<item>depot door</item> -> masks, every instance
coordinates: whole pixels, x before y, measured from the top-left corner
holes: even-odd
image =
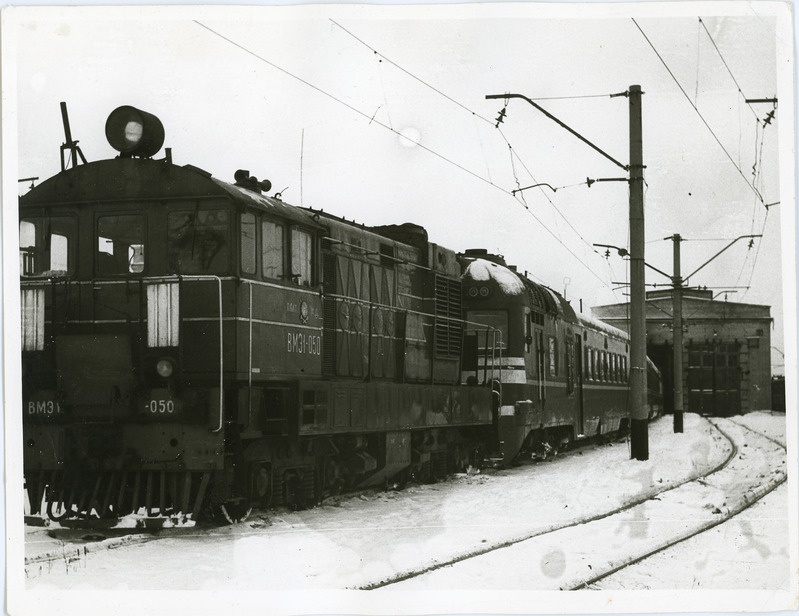
[[[704,415],[727,416],[738,414],[741,408],[740,393],[741,373],[739,363],[740,344],[736,343],[715,343],[717,344],[691,345],[688,350],[688,410]]]

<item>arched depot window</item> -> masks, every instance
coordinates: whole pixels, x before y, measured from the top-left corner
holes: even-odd
[[[291,280],[303,286],[312,286],[313,260],[312,253],[313,239],[311,233],[295,226],[291,231]]]

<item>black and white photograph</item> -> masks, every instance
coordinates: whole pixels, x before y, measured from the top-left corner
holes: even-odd
[[[194,6],[15,6],[2,9],[3,375],[5,422],[6,611],[10,614],[478,614],[789,611],[798,609],[795,40],[791,2],[732,2],[198,5]]]

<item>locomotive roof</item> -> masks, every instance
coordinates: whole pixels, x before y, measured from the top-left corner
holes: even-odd
[[[477,281],[484,281],[493,280],[506,296],[523,296],[527,290],[527,298],[531,306],[548,313],[557,315],[564,320],[573,323],[577,323],[577,315],[567,300],[553,290],[532,281],[525,276],[521,276],[512,269],[494,260],[477,257],[469,261],[463,274]]]
[[[524,285],[519,276],[514,272],[506,267],[485,259],[477,258],[469,262],[463,276],[469,276],[476,281],[486,281],[493,280],[506,295],[521,295],[524,291]]]
[[[150,159],[128,158],[115,158],[79,165],[50,177],[21,197],[19,204],[21,208],[57,204],[81,204],[89,202],[109,202],[173,200],[225,196],[232,198],[235,202],[248,204],[303,225],[319,226],[306,211],[276,199],[215,178],[209,173],[191,165],[180,166]]]

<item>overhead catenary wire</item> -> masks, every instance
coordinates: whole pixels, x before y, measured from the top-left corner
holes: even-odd
[[[735,84],[740,95],[746,102],[746,97],[744,94],[740,85],[736,79],[720,50],[701,17],[698,18],[699,23],[704,30],[731,78]],[[757,114],[751,106],[751,104],[747,103],[753,115],[757,118]]]
[[[740,167],[734,160],[719,138],[696,106],[691,100],[689,96],[664,59],[652,42],[638,23],[633,17],[631,19],[662,64],[688,102],[712,136],[744,181],[759,199],[761,203],[766,204],[760,193],[748,179],[743,172]]]
[[[747,283],[746,288],[742,296],[742,299],[745,298],[751,285],[759,255],[760,249],[762,245],[762,237],[761,240],[757,243],[757,247],[755,251],[755,255],[753,259],[752,268],[750,273],[749,280]],[[761,230],[761,236],[764,234],[766,225],[768,218],[769,209],[766,209],[766,214],[765,214]]]
[[[494,126],[495,121],[480,114],[426,81],[394,61],[366,42],[351,31],[334,20],[330,19],[332,23],[375,54],[408,76],[445,98],[476,118]],[[533,180],[536,184],[538,181],[515,150],[506,136],[498,126],[496,128],[507,145],[511,153],[511,168],[518,190],[521,187],[514,163],[514,159],[519,163]],[[591,243],[586,240],[563,213],[548,196],[542,192],[543,195],[558,214],[583,242],[593,250]],[[559,100],[607,97],[611,94],[592,94],[586,95],[551,97],[538,98],[537,100]],[[529,206],[523,196],[517,200],[526,210]],[[567,188],[586,184],[586,181],[557,188]]]
[[[324,90],[299,76],[294,74],[217,31],[194,19],[194,22],[218,37],[277,70],[294,79],[347,108],[355,113],[403,138],[408,139],[398,131],[377,119],[374,115],[370,115]],[[512,196],[509,191],[432,149],[419,142],[413,141],[416,145],[433,155],[456,167],[490,186]]]
[[[401,137],[406,138],[398,131],[365,112],[342,100],[303,78],[291,72],[199,21],[193,20],[196,24],[216,36],[251,56],[334,101],[375,124]],[[476,173],[419,142],[413,142],[422,149],[499,191],[514,198],[513,193]],[[582,259],[538,217],[528,208],[527,211],[539,224],[554,239],[603,285],[609,287],[611,286]]]

